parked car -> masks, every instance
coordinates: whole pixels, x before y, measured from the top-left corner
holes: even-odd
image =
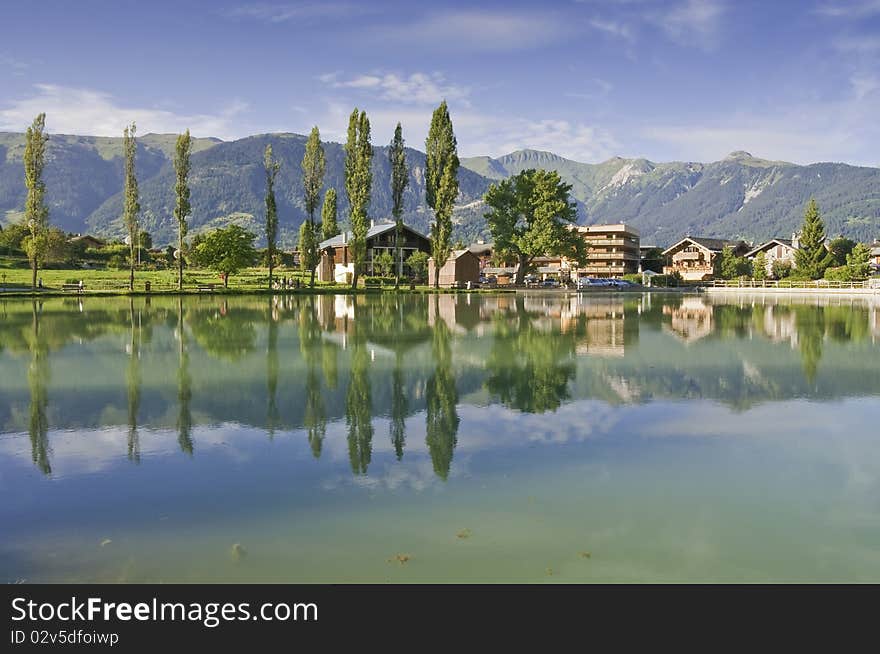
[[[541,282],[541,287],[546,288],[559,288],[559,282],[554,279],[547,279]]]

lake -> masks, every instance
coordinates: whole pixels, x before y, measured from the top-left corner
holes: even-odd
[[[81,298],[0,301],[0,580],[7,582],[477,582],[880,581],[880,300],[873,298],[538,292],[530,294]]]

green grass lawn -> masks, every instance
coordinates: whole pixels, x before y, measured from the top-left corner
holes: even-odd
[[[62,292],[62,284],[83,282],[85,292],[89,294],[124,294],[128,292],[129,270],[67,268],[63,269],[48,268],[39,270],[38,276],[43,282],[43,293]],[[228,289],[224,289],[219,275],[211,270],[187,269],[184,274],[184,292],[197,293],[199,284],[215,284],[216,292],[239,293],[254,293],[268,290],[268,269],[256,267],[247,269],[230,277]],[[0,293],[20,292],[31,293],[31,269],[21,266],[22,260],[10,257],[0,257]],[[151,283],[151,293],[177,293],[177,271],[172,269],[163,270],[135,272],[135,293],[144,293],[147,280]],[[302,290],[307,290],[309,279],[307,274],[297,269],[283,267],[275,269],[273,276],[299,279]],[[319,292],[350,292],[350,285],[316,281],[315,290]],[[358,291],[367,290],[372,292],[393,291],[390,287],[371,287],[365,290],[362,284]],[[433,288],[426,286],[416,286],[416,292],[436,292]],[[444,292],[468,292],[454,289],[439,289]],[[409,285],[402,283],[401,290],[409,291]]]

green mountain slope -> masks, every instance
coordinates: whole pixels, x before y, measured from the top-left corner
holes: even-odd
[[[739,150],[720,161],[706,164],[691,162],[654,163],[644,159],[614,158],[599,164],[586,164],[572,161],[547,152],[523,150],[495,159],[482,160],[464,159],[462,165],[471,166],[478,172],[492,171],[495,179],[515,174],[527,168],[544,168],[558,171],[564,180],[572,185],[572,194],[582,205],[582,221],[589,224],[628,222],[639,228],[644,242],[667,246],[687,234],[760,240],[775,236],[787,237],[799,227],[806,202],[814,196],[819,204],[830,236],[840,234],[866,241],[876,238],[880,232],[880,169],[833,163],[819,163],[806,166],[760,159]]]
[[[820,204],[830,236],[841,234],[867,241],[880,236],[880,169],[825,162],[805,166],[756,158],[745,152],[734,152],[722,161],[710,163],[682,162],[657,163],[642,159],[613,158],[598,164],[584,164],[543,151],[521,150],[498,158],[482,157],[463,158],[460,174],[461,193],[454,215],[455,237],[466,242],[488,237],[481,198],[490,184],[529,168],[555,169],[570,185],[583,223],[629,222],[640,229],[643,242],[666,246],[687,234],[759,240],[774,236],[787,237],[800,226],[804,205],[813,196]],[[264,181],[261,162],[263,150],[269,142],[282,164],[278,187],[282,245],[292,247],[304,215],[300,167],[306,137],[294,134],[262,134],[228,142],[212,139],[195,139],[192,178],[193,201],[192,232],[236,221],[262,233]],[[68,231],[121,237],[122,138],[52,135],[49,142],[46,176],[52,223]],[[153,233],[156,244],[173,242],[175,230],[172,214],[174,174],[172,160],[176,135],[148,134],[139,138],[137,163],[145,228]],[[0,223],[20,218],[25,196],[21,158],[25,141],[22,134],[0,133]],[[424,201],[424,153],[411,149],[407,151],[412,174],[406,195],[404,220],[427,234],[432,216]],[[370,215],[377,221],[389,219],[391,206],[387,148],[376,147],[374,159],[374,182]],[[346,221],[347,208],[343,189],[344,149],[339,143],[325,143],[327,166],[325,188],[336,187],[340,192],[340,220]]]

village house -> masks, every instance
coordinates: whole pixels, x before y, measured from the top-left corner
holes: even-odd
[[[321,255],[317,270],[318,279],[325,282],[334,281],[340,283],[350,283],[354,272],[354,264],[351,258],[350,245],[352,233],[349,231],[319,243],[319,250]],[[367,275],[374,275],[378,273],[374,266],[374,258],[387,251],[393,258],[395,253],[395,223],[372,224],[366,235],[366,254],[361,273]],[[400,258],[396,263],[399,274],[404,277],[409,277],[412,273],[406,261],[413,253],[420,251],[430,254],[431,248],[429,239],[409,226],[402,225]]]
[[[876,241],[872,244],[871,253],[871,261],[875,269],[880,270],[880,241]]]
[[[467,249],[478,258],[481,270],[492,265],[492,259],[494,252],[494,244],[481,241],[478,241],[467,248]]]
[[[466,287],[469,282],[473,285],[479,281],[481,270],[480,259],[469,249],[452,250],[445,264],[440,268],[438,280],[441,287]],[[428,282],[433,283],[435,271],[435,262],[432,256],[428,261]]]
[[[771,239],[751,249],[743,256],[752,261],[760,252],[764,252],[766,259],[766,270],[768,275],[772,275],[773,271],[773,266],[777,261],[789,263],[793,269],[795,266],[795,254],[799,247],[797,236],[793,235],[792,239]]]
[[[678,273],[684,281],[704,281],[712,279],[714,274],[716,261],[721,255],[725,247],[732,247],[734,256],[743,256],[749,249],[748,243],[741,241],[687,236],[664,251],[663,255],[670,263],[663,268],[663,274],[673,274]]]
[[[87,234],[83,235],[77,234],[70,237],[68,241],[71,245],[82,247],[84,249],[89,248],[98,249],[102,248],[106,245],[105,241],[94,236]]]

